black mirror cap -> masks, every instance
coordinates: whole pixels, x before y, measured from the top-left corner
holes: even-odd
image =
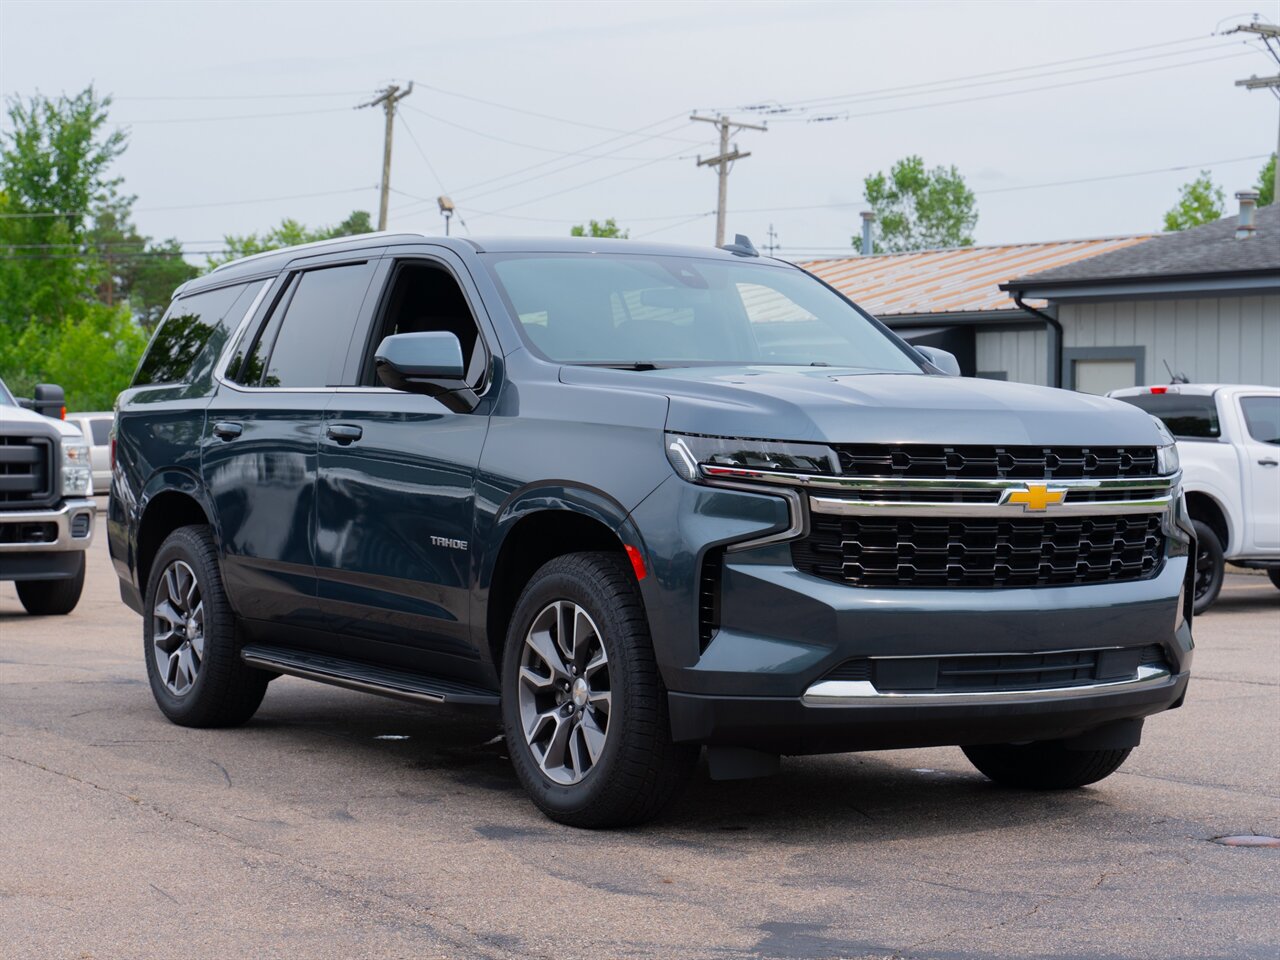
[[[35,385],[33,393],[32,409],[41,414],[56,419],[65,419],[66,410],[65,403],[65,392],[61,386],[46,383]]]
[[[461,413],[471,412],[478,404],[478,398],[465,379],[465,368],[460,342],[455,334],[447,332],[425,332],[389,336],[384,339],[375,353],[375,369],[382,383],[395,390],[418,393],[435,398],[451,411]]]

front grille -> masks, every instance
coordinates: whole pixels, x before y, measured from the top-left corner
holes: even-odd
[[[55,497],[53,464],[54,444],[49,439],[40,437],[0,436],[0,506],[26,506],[51,504]]]
[[[1154,476],[1156,472],[1155,447],[1093,447],[964,445],[960,446],[920,445],[847,444],[835,446],[843,474],[855,477],[946,479],[1008,479],[1017,480],[1110,479]]]
[[[898,658],[854,658],[841,663],[824,676],[823,680],[868,680],[879,692],[974,692],[1049,689],[1136,679],[1139,664],[1165,664],[1164,652],[1158,644],[1143,647],[1022,654],[991,654]]]
[[[1156,574],[1165,547],[1158,514],[1145,514],[1054,519],[1037,517],[984,518],[841,517],[814,513],[809,535],[792,543],[792,561],[799,571],[826,579],[858,586],[884,587],[975,588],[1056,586],[1140,580]]]

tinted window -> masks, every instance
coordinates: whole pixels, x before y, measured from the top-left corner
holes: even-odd
[[[134,386],[168,383],[191,382],[196,379],[204,366],[209,366],[220,352],[229,333],[228,328],[244,315],[233,308],[240,302],[245,310],[261,285],[261,281],[251,284],[226,287],[181,298],[171,304],[150,344],[134,380]]]
[[[269,387],[318,387],[337,383],[342,372],[354,327],[373,272],[372,262],[311,270],[300,275],[290,295],[282,301],[240,377],[243,382],[256,382]],[[264,373],[259,377],[262,356],[269,356]]]
[[[1221,433],[1218,414],[1214,397],[1207,395],[1166,394],[1143,394],[1116,398],[1140,408],[1160,419],[1174,436],[1181,439],[1218,439]]]
[[[1265,443],[1280,445],[1280,397],[1255,397],[1241,397],[1241,405],[1249,434],[1253,439]]]
[[[97,446],[103,446],[109,443],[110,432],[112,425],[112,420],[108,418],[103,417],[101,418],[95,418],[89,421],[90,426],[92,443]]]
[[[873,370],[918,373],[922,368],[897,341],[883,332],[864,314],[815,279],[798,270],[759,262],[619,253],[615,254],[486,255],[486,260],[531,344],[547,358],[562,362],[691,364],[820,364]]]

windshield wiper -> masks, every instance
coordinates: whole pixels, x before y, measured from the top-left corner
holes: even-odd
[[[640,371],[649,371],[659,369],[658,364],[651,361],[582,361],[580,362],[570,362],[569,365],[587,366]]]

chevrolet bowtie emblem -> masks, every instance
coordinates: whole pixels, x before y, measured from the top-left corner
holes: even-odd
[[[1011,505],[1021,505],[1025,512],[1044,512],[1049,506],[1063,503],[1067,491],[1062,488],[1051,488],[1042,484],[1028,484],[1025,490],[1006,490],[1003,495],[1001,503]]]

